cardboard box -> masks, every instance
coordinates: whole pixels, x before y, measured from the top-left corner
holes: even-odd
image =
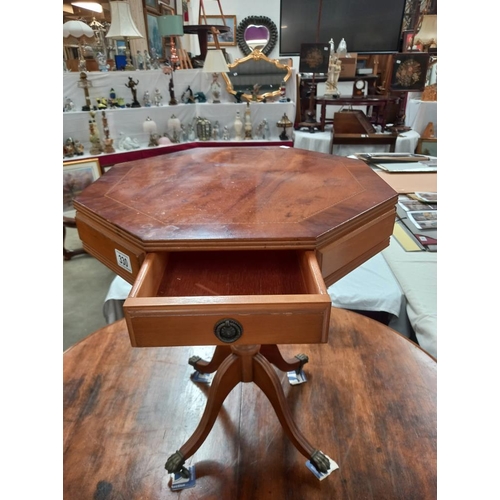
[[[349,53],[348,56],[350,57],[341,57],[341,71],[339,77],[342,78],[352,78],[356,76],[357,57],[357,53]]]

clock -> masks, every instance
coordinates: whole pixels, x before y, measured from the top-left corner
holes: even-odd
[[[354,81],[353,88],[353,97],[364,97],[365,93],[366,85],[366,80],[362,79],[358,79]]]

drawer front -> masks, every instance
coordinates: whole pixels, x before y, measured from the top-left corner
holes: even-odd
[[[132,346],[140,347],[241,344],[245,345],[266,344],[327,343],[331,303],[313,252],[297,252],[309,254],[299,259],[302,266],[301,272],[304,289],[300,293],[276,295],[233,295],[215,296],[155,297],[154,293],[158,288],[159,276],[169,272],[168,259],[157,254],[148,254],[134,286],[124,305],[124,311]]]
[[[326,286],[330,286],[367,260],[388,246],[394,225],[395,217],[395,209],[391,209],[388,213],[384,214],[373,220],[370,223],[350,232],[344,236],[339,238],[330,244],[318,249],[318,256]]]
[[[84,215],[77,213],[76,219],[79,236],[83,243],[83,247],[86,251],[129,283],[133,284],[138,274],[145,257],[145,252],[124,239],[120,236],[103,227],[98,227],[95,222]]]

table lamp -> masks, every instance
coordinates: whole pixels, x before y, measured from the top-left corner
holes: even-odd
[[[293,124],[289,119],[286,114],[285,112],[282,117],[277,123],[278,128],[283,128],[283,132],[279,135],[280,140],[286,141],[290,139],[286,132],[287,128],[291,128]]]
[[[202,71],[206,73],[212,73],[213,79],[211,86],[211,90],[213,99],[213,103],[220,103],[220,99],[221,87],[218,81],[218,77],[219,73],[225,73],[230,72],[224,54],[220,47],[218,37],[219,31],[215,28],[213,26],[211,30],[216,48],[207,51],[207,52]]]
[[[132,63],[130,45],[129,43],[130,39],[137,39],[144,38],[137,28],[132,18],[129,2],[122,0],[120,1],[110,1],[111,13],[111,24],[106,37],[115,40],[125,40],[126,60],[125,70],[136,70]]]
[[[68,43],[77,43],[79,52],[79,71],[83,72],[87,71],[85,57],[84,59],[83,43],[92,43],[94,40],[94,32],[91,27],[82,21],[72,20],[73,21],[68,21],[63,24],[63,38]]]
[[[183,17],[180,15],[167,15],[158,17],[158,28],[161,37],[170,37],[170,59],[172,68],[175,69],[179,63],[179,58],[177,54],[174,37],[184,35],[183,22]]]
[[[144,122],[143,123],[143,131],[148,134],[149,134],[149,140],[148,147],[153,147],[158,145],[157,139],[156,136],[157,130],[157,126],[155,122],[148,116]]]
[[[417,45],[422,44],[424,51],[428,51],[429,48],[437,48],[437,15],[433,15],[423,14],[421,25],[419,30],[414,36],[413,45]]]

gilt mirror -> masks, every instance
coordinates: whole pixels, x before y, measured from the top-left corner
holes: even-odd
[[[228,93],[248,101],[254,100],[263,101],[271,97],[279,96],[280,88],[282,82],[287,82],[292,73],[290,66],[281,63],[276,59],[270,59],[264,54],[260,50],[256,49],[247,56],[228,65],[229,69],[229,73],[222,73]],[[258,94],[255,94],[256,87],[258,87]]]
[[[277,42],[278,36],[278,30],[274,22],[269,18],[265,16],[248,16],[241,21],[238,25],[236,34],[238,46],[245,56],[251,54],[253,50],[258,49],[265,55],[268,56],[274,48]]]

